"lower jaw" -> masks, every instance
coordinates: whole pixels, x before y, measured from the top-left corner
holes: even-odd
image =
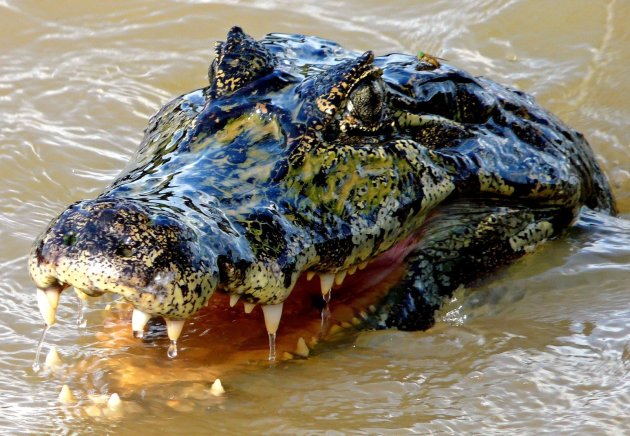
[[[261,308],[256,307],[248,315],[240,302],[231,308],[229,295],[216,292],[207,307],[188,320],[179,341],[179,357],[165,360],[165,349],[160,345],[169,343],[161,318],[155,318],[149,324],[143,341],[131,335],[130,321],[132,308],[129,303],[120,303],[114,314],[105,321],[105,329],[97,334],[99,346],[125,350],[122,356],[104,360],[113,383],[120,391],[141,389],[149,385],[212,380],[217,377],[223,378],[234,372],[241,372],[247,367],[268,365],[269,342]],[[361,327],[393,285],[398,282],[403,272],[402,264],[375,263],[365,270],[346,278],[341,287],[333,287],[329,306],[330,314],[322,324],[322,296],[317,277],[308,282],[303,274],[291,295],[284,304],[282,319],[276,338],[276,361],[301,359],[321,348],[323,343],[349,337]]]

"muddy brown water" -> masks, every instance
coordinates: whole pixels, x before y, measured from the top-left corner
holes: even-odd
[[[409,1],[255,1],[131,0],[126,2],[1,0],[0,13],[0,434],[82,433],[113,434],[158,433],[200,434],[221,433],[372,433],[572,433],[617,434],[630,429],[630,199],[630,2],[581,0]],[[212,41],[223,38],[228,28],[237,23],[258,38],[268,32],[312,33],[360,50],[429,52],[459,66],[533,93],[537,100],[587,136],[612,182],[622,219],[586,214],[564,238],[546,244],[471,293],[457,295],[443,311],[437,326],[426,332],[365,332],[320,346],[309,359],[268,366],[254,361],[224,375],[209,368],[177,366],[166,359],[164,341],[110,340],[111,317],[129,317],[129,312],[110,301],[91,303],[86,314],[87,327],[77,328],[75,299],[63,296],[57,325],[50,331],[43,351],[56,346],[64,363],[55,369],[34,373],[31,366],[42,325],[26,268],[26,257],[32,241],[52,217],[73,201],[94,196],[120,171],[139,142],[148,117],[171,97],[204,85]],[[91,418],[88,408],[116,389],[127,407],[117,416]],[[79,404],[63,406],[56,397],[64,383],[75,393]],[[220,375],[227,392],[221,397],[208,396],[208,385]],[[128,374],[128,383],[113,382],[115,373],[130,366],[153,368]],[[181,361],[197,352],[184,334]]]

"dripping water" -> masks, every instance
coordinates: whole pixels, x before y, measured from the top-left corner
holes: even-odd
[[[178,353],[177,345],[177,341],[175,340],[171,340],[168,349],[167,354],[169,358],[173,358],[177,357]]]
[[[268,333],[269,347],[269,353],[268,360],[271,361],[275,361],[276,359],[276,333]]]
[[[322,296],[325,303],[325,307],[321,310],[321,321],[319,335],[321,339],[325,334],[328,329],[330,321],[331,315],[330,305],[332,290]]]
[[[79,297],[77,295],[78,309],[78,314],[76,322],[78,328],[85,328],[87,325],[87,320],[85,316],[86,309],[87,305],[87,303]]]
[[[32,368],[36,373],[40,371],[41,366],[40,365],[40,356],[41,350],[45,337],[47,333],[51,326],[45,325],[45,327],[40,338],[36,349],[36,353],[34,361],[32,365]]]

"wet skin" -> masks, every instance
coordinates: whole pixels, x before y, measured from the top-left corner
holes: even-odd
[[[312,36],[270,34],[258,42],[234,27],[223,44],[218,42],[209,72],[209,86],[186,94],[166,104],[151,120],[139,149],[121,175],[96,199],[76,202],[55,219],[34,244],[28,267],[38,290],[38,302],[47,325],[53,324],[60,292],[70,286],[88,296],[117,293],[134,306],[133,329],[140,335],[149,317],[164,317],[172,340],[177,339],[184,321],[206,306],[213,294],[226,294],[224,305],[244,301],[246,311],[261,304],[267,332],[275,335],[284,309],[296,325],[317,320],[334,285],[334,302],[349,309],[337,318],[369,328],[427,329],[434,323],[435,311],[456,288],[467,285],[524,254],[541,241],[557,236],[573,221],[583,206],[614,214],[615,208],[608,184],[583,136],[534,103],[530,96],[444,64],[430,56],[360,54]],[[208,312],[208,324],[227,322],[234,331],[233,310]],[[314,273],[320,277],[321,289],[305,279]]]

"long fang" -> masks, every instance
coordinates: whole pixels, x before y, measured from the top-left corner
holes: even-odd
[[[276,357],[276,334],[282,314],[283,307],[283,303],[272,305],[263,305],[262,307],[266,328],[268,332],[269,346],[269,352],[268,361],[275,361]]]

